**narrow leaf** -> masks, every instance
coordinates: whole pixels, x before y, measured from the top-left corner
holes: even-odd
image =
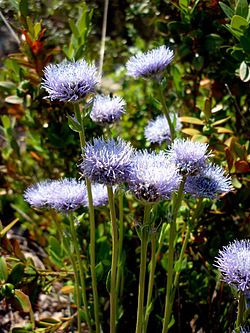
[[[4,257],[2,255],[0,258],[0,281],[4,281],[5,282],[8,278],[8,270],[6,262]]]
[[[192,124],[200,125],[204,125],[204,121],[200,119],[193,117],[183,116],[185,117],[181,117],[179,118],[181,122],[184,122]]]

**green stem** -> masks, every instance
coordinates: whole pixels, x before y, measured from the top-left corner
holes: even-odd
[[[144,301],[145,285],[146,267],[147,255],[148,237],[148,233],[149,221],[150,217],[151,205],[145,205],[144,208],[144,218],[143,225],[141,228],[141,243],[140,264],[140,268],[138,294],[137,316],[136,327],[136,333],[142,333],[142,331],[144,324]]]
[[[164,94],[163,90],[162,85],[160,82],[159,84],[160,98],[162,105],[162,109],[163,113],[165,116],[167,120],[169,127],[172,141],[174,140],[175,136],[175,130],[172,122],[170,116],[165,100]]]
[[[98,293],[95,266],[96,266],[95,247],[95,241],[96,243],[95,235],[96,233],[95,228],[95,224],[94,207],[90,181],[87,177],[85,180],[87,189],[88,197],[89,218],[90,226],[90,263],[91,275],[93,295],[94,307],[95,322],[96,328],[96,333],[100,333],[99,305]],[[79,106],[76,102],[74,105],[74,110],[76,118],[81,126],[81,132],[79,132],[80,143],[81,145],[82,153],[84,153],[84,147],[86,143],[84,127],[84,115],[80,111]]]
[[[112,233],[112,253],[111,274],[110,296],[110,333],[115,333],[116,331],[116,313],[117,301],[116,280],[117,271],[118,249],[118,233],[117,226],[115,209],[114,200],[113,190],[111,186],[107,186],[110,212],[111,223]]]
[[[96,272],[95,268],[96,264],[95,249],[96,235],[95,222],[94,209],[92,193],[91,188],[91,184],[88,178],[86,178],[86,184],[88,196],[89,213],[90,229],[90,265],[91,271],[92,285],[93,293],[94,307],[95,321],[96,329],[96,333],[100,333],[100,327],[99,309],[99,305],[97,283]]]
[[[178,192],[175,196],[173,202],[173,207],[172,220],[170,225],[169,234],[169,244],[168,257],[167,280],[166,292],[165,307],[164,313],[163,328],[162,333],[168,333],[168,327],[171,317],[174,298],[173,291],[174,269],[174,260],[175,246],[176,232],[177,234],[176,227],[176,221],[178,213],[182,200],[185,181],[184,177],[179,188]]]
[[[156,235],[154,234],[152,239],[151,242],[151,253],[150,270],[149,280],[147,298],[146,309],[144,326],[143,328],[143,332],[146,333],[147,331],[148,322],[149,318],[152,308],[152,303],[151,305],[153,289],[154,285],[154,276],[156,265]]]
[[[123,271],[122,258],[123,241],[124,233],[124,221],[123,202],[123,191],[121,190],[120,189],[118,194],[119,206],[119,231],[118,250],[118,263],[117,272],[116,289],[118,293],[118,295],[121,299],[123,292],[123,287],[121,282],[122,280]]]
[[[236,330],[239,330],[242,325],[243,327],[244,321],[244,316],[246,308],[245,296],[243,292],[241,291],[240,290],[238,297],[238,310],[237,317],[235,325]]]
[[[78,242],[76,230],[74,224],[74,218],[72,214],[69,214],[70,225],[70,229],[73,243],[79,268],[80,282],[82,290],[82,297],[85,310],[86,317],[86,321],[89,328],[89,331],[92,332],[90,314],[89,314],[87,297],[85,280],[84,271],[82,264],[82,260],[79,248],[79,242]]]

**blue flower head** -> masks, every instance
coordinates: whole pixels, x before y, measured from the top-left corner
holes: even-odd
[[[41,86],[47,91],[48,95],[47,97],[51,100],[58,100],[64,102],[75,102],[81,100],[89,94],[95,92],[95,88],[98,82],[97,73],[97,69],[94,65],[90,65],[83,59],[73,62],[65,61],[59,64],[50,64],[44,68],[44,77]]]
[[[231,181],[229,177],[224,175],[224,171],[221,167],[210,164],[198,174],[194,176],[187,177],[185,184],[185,192],[190,194],[195,197],[200,197],[213,199],[224,193],[226,193],[232,190],[232,186]]]
[[[131,157],[133,153],[133,149],[130,144],[126,142],[119,138],[117,140],[111,139],[107,140],[107,141],[101,138],[95,139],[94,137],[93,144],[87,143],[84,149],[84,156],[80,168],[84,175],[94,182],[111,186],[117,184],[124,182],[126,180],[130,167],[131,161]]]
[[[151,143],[156,143],[160,144],[165,141],[169,142],[170,140],[171,142],[171,135],[169,125],[167,120],[165,116],[160,115],[154,120],[150,121],[146,127],[145,128],[144,133],[147,140]],[[182,127],[181,123],[178,117],[176,116],[175,122],[175,126],[174,130],[178,132]],[[173,122],[175,115],[171,112],[170,117],[172,122]]]
[[[209,155],[207,151],[208,149],[208,145],[204,143],[195,142],[190,140],[180,139],[175,139],[167,153],[171,161],[175,164],[179,171],[183,175],[188,175],[193,176],[199,173],[206,165],[207,159]]]
[[[135,78],[141,77],[146,78],[151,78],[161,79],[162,73],[166,68],[172,60],[174,55],[172,50],[164,45],[161,46],[145,53],[133,56],[129,59],[126,65],[128,74],[129,75]]]
[[[92,110],[90,114],[91,119],[95,122],[101,124],[110,124],[120,120],[120,119],[122,115],[125,111],[124,109],[126,104],[124,100],[120,97],[116,96],[115,97],[103,96],[99,96],[95,97],[93,104]]]
[[[108,204],[108,195],[106,186],[102,185],[104,184],[99,184],[95,183],[97,184],[92,184],[91,189],[92,190],[93,206],[96,207],[104,206]],[[88,207],[89,206],[88,201],[88,197],[86,192],[86,196],[84,200],[83,205],[84,207]]]
[[[222,250],[219,251],[219,255],[216,258],[215,265],[220,271],[222,275],[223,280],[227,283],[235,288],[239,291],[247,292],[250,288],[250,240],[236,240],[227,246],[224,246]]]
[[[181,178],[178,173],[174,165],[169,163],[166,157],[163,153],[156,154],[155,152],[150,153],[146,151],[142,151],[137,153],[132,160],[132,164],[130,173],[128,179],[128,186],[130,191],[134,194],[136,198],[144,202],[157,202],[166,199],[170,198],[171,194],[177,189],[180,183]]]
[[[46,180],[38,183],[30,187],[25,191],[24,195],[24,199],[32,206],[36,208],[51,208],[63,212],[72,211],[80,207],[83,203],[86,196],[86,188],[84,183],[75,179],[63,179],[59,180]]]

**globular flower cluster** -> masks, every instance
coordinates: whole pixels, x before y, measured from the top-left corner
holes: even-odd
[[[84,182],[73,179],[69,179],[51,180],[49,179],[38,183],[27,188],[24,194],[24,199],[33,207],[41,209],[44,208],[51,208],[64,213],[75,210],[81,206],[88,207],[88,199],[87,190]],[[107,189],[103,185],[97,184],[92,184],[92,191],[93,203],[94,207],[102,206],[107,204],[108,198]]]
[[[87,143],[84,149],[84,155],[82,163],[80,164],[80,168],[84,175],[94,182],[111,186],[124,182],[127,178],[127,176],[131,166],[131,158],[133,153],[133,149],[130,144],[126,142],[119,138],[116,140],[112,139],[106,140],[99,138],[98,139],[94,138],[93,143]]]
[[[97,68],[93,65],[88,64],[84,59],[75,62],[65,61],[59,64],[50,64],[44,68],[44,77],[41,86],[47,91],[48,95],[47,97],[51,100],[56,100],[64,102],[75,102],[80,100],[84,98],[89,94],[95,92],[95,88],[98,82]]]
[[[119,121],[122,115],[125,111],[125,107],[126,103],[125,102],[122,98],[117,96],[113,97],[105,96],[100,95],[100,96],[95,97],[90,115],[91,118],[94,122],[105,125],[106,124],[111,124],[115,122]]]
[[[174,163],[181,174],[185,176],[193,176],[201,172],[205,168],[209,155],[207,151],[208,149],[208,144],[182,139],[175,139],[167,153],[170,160]]]
[[[79,181],[75,179],[62,179],[60,180],[48,180],[42,181],[30,187],[25,191],[24,195],[24,199],[32,206],[36,208],[51,208],[63,212],[72,211],[80,207],[83,203],[86,197],[86,190],[84,182]]]
[[[187,177],[185,184],[185,192],[190,194],[195,197],[201,197],[213,199],[224,193],[231,191],[232,189],[231,179],[227,176],[224,175],[224,171],[221,167],[211,164],[210,164],[198,174],[194,176]]]
[[[159,47],[142,54],[139,54],[131,57],[128,61],[126,65],[128,75],[136,78],[140,77],[147,78],[153,77],[151,78],[161,79],[162,73],[170,63],[174,57],[173,51],[164,45]]]
[[[178,174],[177,170],[173,164],[169,163],[166,157],[163,153],[156,154],[155,152],[150,153],[146,151],[142,151],[137,153],[132,160],[132,164],[128,179],[128,186],[130,191],[134,194],[136,198],[144,202],[148,202],[152,203],[160,201],[164,199],[169,199],[171,195],[178,187],[182,178]]]
[[[220,250],[215,262],[215,266],[219,269],[222,275],[223,280],[227,283],[235,288],[239,291],[247,292],[250,288],[250,240],[236,240],[227,246],[224,246],[222,250]]]
[[[160,115],[154,120],[150,121],[146,127],[145,128],[144,133],[147,140],[151,143],[156,143],[160,144],[165,141],[169,142],[170,140],[171,142],[171,134],[168,122],[165,116]],[[182,125],[177,115],[176,115],[172,113],[171,112],[170,117],[172,124],[175,118],[175,126],[174,128],[177,133],[182,127]]]

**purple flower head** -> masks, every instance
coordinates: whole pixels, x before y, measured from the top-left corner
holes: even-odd
[[[219,251],[219,255],[216,258],[215,266],[219,269],[222,275],[223,280],[227,283],[235,288],[239,291],[247,292],[250,288],[250,240],[236,240],[227,246],[224,246],[222,250]]]
[[[224,170],[219,166],[211,164],[201,171],[201,173],[194,176],[187,177],[185,184],[185,192],[190,193],[192,196],[197,197],[209,198],[213,199],[224,193],[226,193],[232,190],[232,186],[231,181],[229,177],[224,175]]]
[[[157,79],[161,79],[162,73],[173,59],[173,51],[164,45],[144,53],[133,56],[129,59],[126,65],[128,74],[129,75],[135,78],[141,77],[148,78],[152,77]]]
[[[95,92],[95,87],[98,82],[97,73],[97,69],[94,65],[90,65],[83,59],[73,62],[68,61],[64,61],[59,64],[50,64],[44,68],[44,77],[41,86],[47,91],[48,95],[47,97],[51,100],[58,100],[64,102],[74,102],[78,101],[82,99],[89,94]]]
[[[86,188],[84,183],[76,180],[77,179],[62,179],[60,180],[46,180],[38,183],[30,187],[25,191],[24,195],[24,199],[32,206],[38,208],[51,208],[63,212],[72,211],[78,208],[83,204],[86,193]]]
[[[98,139],[94,138],[93,144],[87,143],[84,149],[84,154],[83,161],[80,166],[80,168],[85,176],[89,178],[93,182],[112,186],[113,185],[121,183],[126,180],[130,167],[131,161],[131,157],[133,153],[133,149],[130,144],[126,142],[119,138],[116,140],[112,139],[106,140],[99,138]]]
[[[125,112],[124,108],[126,104],[124,100],[120,97],[116,96],[112,98],[113,97],[105,96],[97,96],[94,100],[92,110],[90,114],[91,119],[95,122],[101,124],[110,124],[120,120],[121,116]]]
[[[91,188],[92,192],[93,203],[94,207],[98,207],[107,205],[108,203],[108,195],[106,186],[102,185],[104,184],[99,184],[95,183],[97,184],[92,184]],[[89,206],[88,201],[88,197],[86,192],[86,196],[83,205],[84,207],[88,207]]]
[[[175,139],[167,153],[171,161],[175,164],[179,171],[182,175],[186,175],[193,176],[200,172],[206,165],[207,159],[210,155],[207,153],[208,145],[204,143],[195,142],[190,140],[180,139]]]
[[[144,133],[147,140],[151,143],[156,143],[160,144],[165,141],[171,141],[171,135],[169,126],[167,120],[165,116],[160,115],[154,120],[150,121],[146,127],[145,128]],[[176,118],[175,131],[179,131],[182,127],[181,123],[178,117],[176,115]],[[173,122],[175,115],[171,112],[170,117],[172,122]]]
[[[170,198],[171,194],[177,189],[180,183],[181,178],[178,173],[174,165],[169,163],[166,157],[163,153],[156,154],[155,152],[150,153],[146,151],[142,151],[137,153],[134,157],[132,161],[132,165],[128,180],[128,186],[131,191],[135,196],[138,199],[144,202],[157,202],[165,199]]]

